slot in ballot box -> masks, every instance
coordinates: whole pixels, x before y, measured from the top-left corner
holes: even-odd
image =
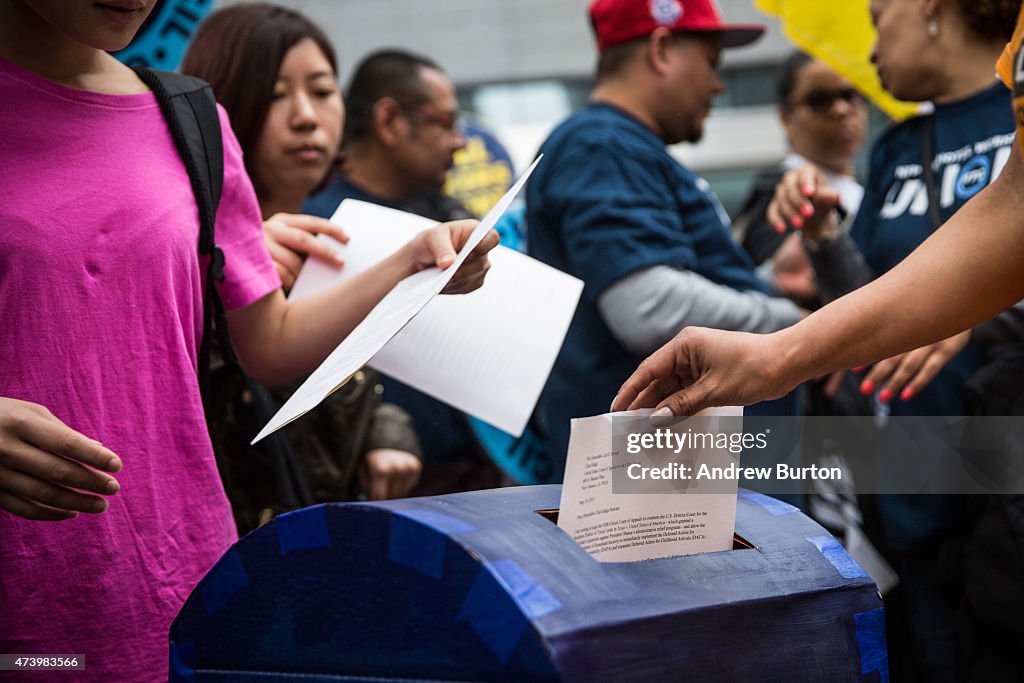
[[[500,489],[386,502],[321,505],[282,515],[236,543],[196,587],[173,624],[170,635],[170,677],[172,681],[354,681],[358,680],[557,681],[887,681],[883,608],[874,584],[833,538],[794,507],[757,493],[739,493],[735,550],[633,563],[598,563],[549,519],[560,498],[559,485]]]

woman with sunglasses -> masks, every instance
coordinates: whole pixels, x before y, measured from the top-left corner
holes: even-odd
[[[865,101],[849,80],[834,71],[823,62],[796,50],[782,65],[777,82],[778,111],[789,151],[781,163],[759,173],[752,189],[733,225],[734,234],[758,266],[773,257],[806,259],[790,228],[780,233],[768,221],[766,212],[777,185],[787,171],[813,163],[841,195],[841,204],[848,215],[856,215],[863,195],[863,187],[854,176],[854,160],[863,145],[867,124],[867,109]],[[813,286],[808,290],[794,292],[805,304],[817,297]]]

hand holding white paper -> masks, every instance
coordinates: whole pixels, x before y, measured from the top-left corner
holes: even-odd
[[[363,321],[345,338],[278,411],[251,443],[255,443],[314,408],[328,396],[342,386],[360,368],[364,365],[444,288],[467,257],[493,227],[521,189],[541,158],[538,158],[482,220],[460,251],[454,263],[443,271],[436,268],[426,269],[399,282],[370,312]]]

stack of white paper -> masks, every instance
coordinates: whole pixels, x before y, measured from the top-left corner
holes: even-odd
[[[472,294],[436,297],[468,253],[491,228],[508,207],[536,165],[536,161],[482,221],[455,264],[444,271],[429,269],[400,282],[307,380],[258,435],[256,441],[312,409],[347,380],[360,366],[368,365],[515,435],[521,434],[557,355],[583,287],[581,282],[525,256],[500,247],[490,253],[492,267],[482,288]],[[332,219],[350,234],[350,243],[338,246],[346,261],[340,269],[309,258],[291,292],[291,298],[303,297],[366,269],[390,254],[434,221],[370,204],[346,200]]]

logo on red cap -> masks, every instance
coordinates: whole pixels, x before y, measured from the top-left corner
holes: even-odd
[[[673,26],[683,15],[684,9],[679,0],[650,0],[650,10],[651,16],[658,25],[665,26]]]

